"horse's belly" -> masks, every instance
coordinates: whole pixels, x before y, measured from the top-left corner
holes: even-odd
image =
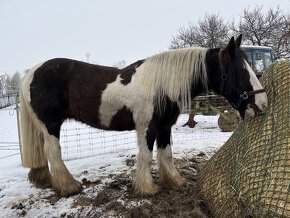
[[[135,124],[133,118],[133,114],[128,108],[124,106],[124,107],[118,110],[111,118],[109,126],[107,126],[109,130],[115,130],[120,131],[127,130],[131,130],[135,129]]]

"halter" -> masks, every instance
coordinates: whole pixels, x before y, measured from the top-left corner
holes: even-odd
[[[248,99],[249,96],[252,96],[260,93],[264,93],[265,91],[265,89],[261,89],[257,90],[248,92],[244,91],[240,96],[240,98],[245,99],[243,100]]]
[[[243,101],[247,99],[251,96],[253,96],[260,93],[264,93],[265,91],[265,89],[258,89],[260,90],[248,91],[250,92],[245,91],[241,91],[240,98],[237,104],[235,104],[229,100],[228,101],[237,109],[238,109]],[[229,79],[228,74],[223,71],[221,75],[221,80],[220,93],[222,93],[224,86],[225,81]],[[225,92],[225,95],[227,95],[227,92]]]

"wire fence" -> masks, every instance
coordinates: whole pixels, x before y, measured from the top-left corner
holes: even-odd
[[[137,140],[135,131],[106,131],[93,128],[75,121],[66,121],[62,127],[60,141],[62,148],[62,155],[65,160],[75,159],[111,153],[120,151],[137,149]],[[216,147],[222,145],[232,133],[226,133],[219,130],[217,122],[219,116],[207,116],[197,115],[195,119],[200,124],[195,128],[183,127],[183,124],[187,122],[188,116],[187,114],[182,114],[179,118],[176,125],[173,126],[172,131],[173,144],[175,147],[187,145],[188,146],[192,145],[192,148],[197,148],[200,146]]]
[[[64,159],[66,160],[82,158],[100,155],[121,151],[135,149],[137,148],[137,142],[136,138],[135,131],[124,131],[120,132],[114,131],[108,131],[92,128],[84,124],[74,121],[66,121],[62,126],[60,142],[62,149],[62,154]]]

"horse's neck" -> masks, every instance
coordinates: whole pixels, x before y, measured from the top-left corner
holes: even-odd
[[[222,87],[221,70],[219,60],[219,53],[220,49],[210,49],[207,55],[206,63],[207,67],[208,83],[208,88],[209,90],[213,90],[215,93],[219,94],[221,85]]]

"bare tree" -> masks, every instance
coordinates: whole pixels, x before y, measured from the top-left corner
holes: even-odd
[[[9,75],[7,75],[6,79],[5,77],[5,82],[4,86],[5,94],[9,94],[10,92],[11,83],[11,79]]]
[[[4,83],[1,82],[1,79],[0,82],[0,96],[3,95],[4,87]]]
[[[232,30],[236,33],[243,33],[244,43],[249,44],[263,46],[269,46],[273,48],[275,55],[279,58],[285,57],[289,57],[290,47],[290,15],[283,14],[279,7],[275,9],[270,8],[265,14],[263,11],[263,7],[256,7],[253,9],[244,9],[244,10],[238,25],[232,22]]]
[[[212,15],[207,15],[202,19],[198,20],[197,24],[192,24],[194,23],[189,22],[188,26],[184,27],[181,27],[178,31],[176,36],[173,36],[170,47],[172,49],[190,47],[194,46],[207,47],[211,48],[218,47],[225,45],[229,38],[228,39],[229,26],[227,21],[226,24],[222,17],[218,14],[210,14]]]
[[[126,65],[126,61],[124,60],[120,60],[122,61],[119,61],[113,64],[112,66],[120,69],[124,68]]]
[[[20,73],[19,72],[15,72],[17,73],[14,73],[10,80],[11,91],[14,93],[17,93],[19,90],[20,83],[21,79]]]
[[[6,83],[8,76],[7,74],[2,74],[4,75],[0,75],[0,95],[3,95],[5,93],[5,89]]]

